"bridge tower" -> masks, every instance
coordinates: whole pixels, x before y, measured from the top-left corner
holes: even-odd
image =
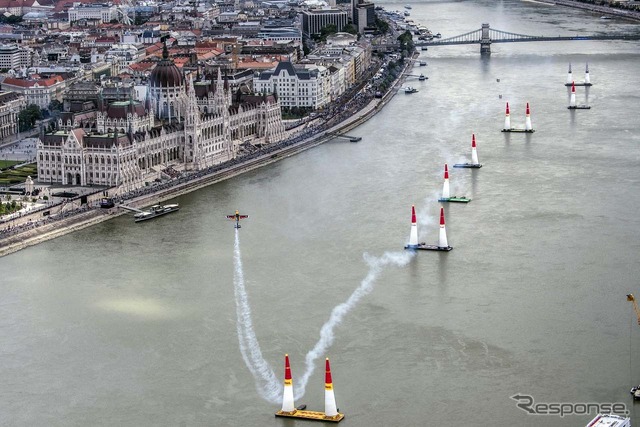
[[[491,52],[490,48],[491,42],[491,40],[489,32],[490,27],[488,23],[483,23],[482,26],[481,30],[480,53],[483,54],[490,54]]]

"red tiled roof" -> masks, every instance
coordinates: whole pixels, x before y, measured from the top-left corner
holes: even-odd
[[[163,47],[162,48],[162,43],[158,42],[146,48],[145,51],[147,55],[158,52],[158,51],[162,51]]]
[[[148,62],[144,61],[146,62],[140,62],[129,65],[129,68],[133,71],[140,71],[140,72],[148,70],[148,69],[153,67],[157,64],[153,62]]]
[[[73,3],[78,2],[84,4],[90,4],[94,3],[94,0],[57,0],[57,3],[55,4],[54,11],[56,12],[60,12],[66,10],[67,10],[73,6]],[[10,2],[15,0],[9,0]]]
[[[11,78],[7,78],[1,83],[3,84],[10,85],[27,88],[28,87],[32,87],[37,84],[40,86],[46,86],[44,87],[52,86],[65,80],[62,77],[57,75],[46,79],[32,80],[19,79]]]
[[[173,59],[175,65],[179,68],[181,68],[190,61],[190,58],[183,57],[179,57]]]
[[[274,61],[275,62],[268,62],[248,61],[242,61],[237,63],[237,69],[249,69],[262,70],[266,70],[277,67],[278,62]]]
[[[36,0],[0,0],[0,7],[4,8],[25,7],[31,7],[35,1]],[[47,2],[43,0],[46,5]],[[38,2],[41,4],[43,3]]]

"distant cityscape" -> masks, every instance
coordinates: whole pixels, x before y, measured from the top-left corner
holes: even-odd
[[[324,109],[371,74],[372,52],[377,51],[372,34],[380,34],[380,22],[376,17],[374,4],[363,0],[297,1],[222,1],[202,0],[161,2],[124,0],[100,3],[87,0],[0,0],[0,145],[28,136],[37,137],[35,185],[116,187],[121,192],[131,191],[155,180],[169,179],[183,171],[211,167],[291,136],[301,119]]]

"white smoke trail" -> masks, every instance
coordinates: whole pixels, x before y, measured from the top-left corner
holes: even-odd
[[[236,303],[237,325],[237,330],[241,354],[246,365],[256,381],[256,388],[261,397],[270,403],[279,403],[282,399],[282,387],[279,383],[271,367],[262,355],[259,344],[252,325],[251,312],[245,287],[238,232],[236,228],[234,255],[235,272],[234,277],[234,291]],[[306,370],[298,384],[294,381],[295,399],[301,398],[305,393],[307,383],[315,368],[314,363],[318,358],[324,355],[335,339],[334,330],[361,299],[372,291],[375,281],[386,266],[391,264],[402,267],[408,263],[414,255],[413,251],[405,252],[386,252],[379,258],[364,254],[364,260],[369,266],[369,270],[366,276],[346,301],[338,305],[333,309],[329,318],[322,327],[320,331],[320,338],[313,348],[305,355]]]
[[[234,262],[235,266],[234,279],[234,293],[236,302],[237,330],[241,354],[246,365],[254,377],[256,382],[256,388],[259,394],[266,400],[273,403],[277,403],[281,398],[281,391],[279,388],[278,382],[273,370],[262,355],[260,347],[252,325],[251,312],[245,287],[240,248],[238,228],[235,230]]]
[[[320,338],[312,350],[308,352],[305,358],[306,364],[306,370],[301,379],[297,388],[293,388],[296,391],[295,396],[296,400],[304,395],[307,383],[315,368],[314,364],[315,360],[325,354],[327,350],[333,343],[335,336],[333,331],[342,321],[345,315],[354,308],[361,299],[372,291],[375,281],[382,271],[384,266],[391,264],[402,267],[407,264],[411,259],[414,254],[413,250],[405,252],[386,252],[379,258],[374,257],[365,253],[363,256],[365,261],[369,266],[369,272],[346,301],[336,306],[332,311],[329,319],[322,327],[320,331]]]

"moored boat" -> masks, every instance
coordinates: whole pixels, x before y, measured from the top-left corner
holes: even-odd
[[[633,396],[634,400],[640,400],[640,385],[634,387],[632,387],[630,391],[630,394]]]
[[[179,210],[179,204],[169,204],[167,205],[153,205],[148,211],[144,211],[134,214],[134,222],[139,222],[147,220]]]
[[[588,423],[586,427],[631,427],[631,423],[630,418],[612,414],[598,414],[595,418]]]

